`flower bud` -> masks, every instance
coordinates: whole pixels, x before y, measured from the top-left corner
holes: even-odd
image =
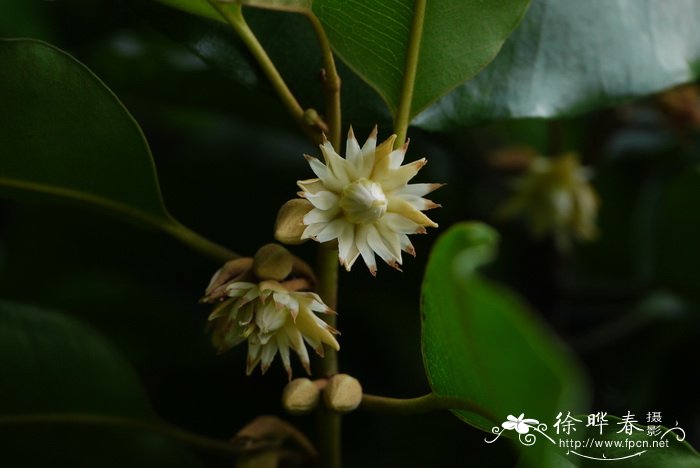
[[[317,385],[308,378],[297,378],[288,383],[283,390],[282,399],[282,403],[286,411],[290,413],[299,415],[309,413],[317,407],[320,397],[320,391]]]
[[[294,258],[290,252],[279,244],[266,244],[257,251],[253,259],[253,272],[260,280],[271,280],[280,281],[286,278],[291,273],[294,262]]]
[[[253,265],[253,258],[245,257],[232,260],[228,262],[213,275],[206,289],[205,295],[200,301],[206,303],[214,303],[227,297],[225,289],[230,283],[246,279],[245,277],[250,271]]]
[[[358,380],[351,376],[346,374],[338,374],[330,378],[326,386],[323,391],[324,401],[328,407],[340,413],[347,413],[356,409],[361,403],[363,391],[361,386]]]
[[[275,225],[275,239],[282,243],[292,245],[304,243],[307,239],[302,239],[301,237],[306,227],[303,222],[304,216],[314,207],[309,201],[304,199],[293,199],[286,202],[280,209],[278,213]]]

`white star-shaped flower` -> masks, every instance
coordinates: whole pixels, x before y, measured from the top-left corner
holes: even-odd
[[[408,237],[409,234],[426,233],[425,227],[438,227],[422,211],[440,206],[423,196],[442,186],[442,184],[407,184],[427,162],[424,158],[402,166],[408,143],[394,151],[395,134],[377,146],[377,131],[376,126],[363,146],[359,145],[351,128],[348,135],[345,158],[341,157],[327,140],[320,146],[324,162],[310,156],[305,156],[317,178],[297,182],[300,188],[299,196],[306,198],[314,207],[303,217],[304,230],[301,239],[312,238],[320,243],[337,239],[340,263],[349,271],[360,255],[372,274],[376,275],[375,254],[397,270],[402,263],[402,251],[415,256],[415,250]]]
[[[233,282],[225,287],[226,294],[229,298],[214,309],[209,318],[213,325],[213,343],[222,352],[248,339],[247,375],[251,373],[260,362],[263,374],[267,371],[278,351],[287,372],[291,379],[290,349],[296,352],[306,371],[310,373],[309,356],[304,342],[308,343],[320,356],[324,354],[323,343],[339,351],[339,345],[333,335],[339,333],[316,315],[334,313],[322,301],[317,294],[310,292],[289,291],[277,281],[267,280],[259,283]]]

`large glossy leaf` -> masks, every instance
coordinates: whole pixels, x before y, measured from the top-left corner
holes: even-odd
[[[423,329],[422,333],[424,362],[431,387],[437,395],[455,397],[479,406],[488,417],[466,410],[453,411],[459,418],[487,432],[505,420],[506,416],[524,413],[526,417],[553,421],[558,411],[576,411],[584,408],[586,401],[586,386],[577,362],[557,339],[512,292],[485,279],[476,271],[479,266],[489,262],[496,253],[497,233],[484,224],[464,223],[453,227],[439,238],[431,254],[422,288]]]
[[[151,154],[140,128],[113,93],[83,65],[64,52],[39,40],[0,40],[0,101],[3,105],[0,109],[0,194],[16,198],[47,197],[92,205],[133,222],[160,229],[195,247],[208,243],[202,240],[191,242],[199,237],[175,221],[164,207]],[[203,251],[213,256],[226,257],[230,254],[215,247]]]
[[[693,0],[662,2],[651,0],[534,0],[522,23],[508,40],[496,60],[473,80],[460,86],[416,119],[416,124],[427,129],[442,129],[458,127],[480,121],[524,117],[555,117],[571,115],[639,96],[643,96],[696,78],[700,72],[700,3]]]
[[[529,0],[503,0],[486,2],[471,0],[444,0],[440,2],[427,1],[419,49],[418,66],[411,106],[410,117],[415,115],[456,86],[475,75],[495,57],[506,38],[517,25],[527,8]],[[345,0],[314,0],[313,9],[324,25],[334,49],[347,64],[377,90],[394,113],[397,109],[405,71],[407,51],[414,13],[414,0],[373,0],[369,1]]]
[[[448,0],[439,3],[427,2],[420,40],[418,67],[410,115],[415,115],[443,95],[478,72],[496,56],[506,38],[517,25],[527,8],[529,0],[500,0],[496,2],[482,2],[474,0]],[[334,49],[347,65],[358,74],[378,92],[392,112],[396,111],[400,97],[414,12],[414,0],[369,1],[327,0],[313,0],[311,9],[319,17],[325,28]],[[219,20],[197,0],[158,0],[162,3],[198,15]],[[296,9],[305,7],[309,2],[286,2],[255,0],[241,3],[279,9],[288,4],[293,4]],[[293,41],[288,43],[286,52],[292,57],[301,51]],[[266,35],[258,34],[264,41]]]
[[[72,425],[68,426],[35,422],[22,424],[8,422],[7,418],[20,418],[38,414],[86,414],[121,417],[136,420],[154,420],[154,415],[134,373],[126,361],[99,334],[76,320],[64,315],[14,303],[0,302],[0,433],[3,463],[12,466],[75,466],[197,466],[188,452],[172,442],[151,434],[116,428]]]

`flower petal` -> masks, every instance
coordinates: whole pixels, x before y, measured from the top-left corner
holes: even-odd
[[[338,205],[339,198],[337,194],[329,191],[324,190],[313,194],[310,193],[300,192],[300,195],[309,200],[314,207],[323,210],[329,210]]]

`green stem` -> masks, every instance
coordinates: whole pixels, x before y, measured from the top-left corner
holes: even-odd
[[[325,75],[324,78],[324,86],[325,102],[329,132],[330,141],[336,151],[340,151],[341,131],[342,126],[341,105],[341,80],[338,74],[330,42],[320,21],[316,15],[309,9],[304,14],[310,22],[316,34],[324,64]]]
[[[172,222],[162,226],[162,229],[174,237],[181,242],[208,257],[221,262],[226,262],[241,256],[221,246],[193,231],[173,219]]]
[[[241,5],[223,4],[213,0],[208,0],[209,2],[235,31],[244,43],[259,65],[288,111],[304,132],[315,142],[321,142],[322,138],[319,132],[314,129],[314,124],[307,121],[308,115],[297,101],[272,61],[243,17]],[[323,123],[319,121],[315,127],[323,127]]]
[[[325,468],[339,468],[341,464],[341,415],[320,404],[317,416],[317,422],[321,465]],[[327,305],[333,309],[337,308],[338,256],[337,248],[331,243],[321,243],[318,249],[318,257],[317,274],[319,278],[318,293]],[[329,377],[338,373],[337,351],[326,347],[325,355],[320,364],[320,377]],[[330,326],[336,327],[336,315],[326,315],[325,319]]]
[[[364,394],[362,398],[360,408],[371,412],[399,415],[410,415],[423,413],[438,410],[466,410],[480,415],[490,420],[495,421],[496,419],[482,408],[475,404],[456,398],[439,396],[432,393],[424,396],[413,398],[404,399]]]
[[[164,232],[174,237],[189,247],[215,260],[224,262],[239,257],[239,255],[219,245],[184,226],[177,221],[163,209],[164,213],[160,217],[131,206],[93,194],[67,188],[26,181],[6,179],[0,177],[0,187],[6,187],[12,189],[52,196],[98,208],[106,213],[110,213],[119,217],[128,219],[138,225],[144,225]]]
[[[86,426],[118,428],[159,434],[200,449],[215,452],[234,454],[241,453],[238,448],[227,442],[193,433],[162,422],[144,421],[108,415],[80,413],[40,413],[38,414],[25,414],[0,416],[0,426],[13,425],[32,425],[41,424]]]
[[[426,6],[427,0],[415,0],[414,4],[413,17],[406,56],[406,60],[401,91],[399,103],[395,117],[394,124],[394,131],[397,135],[394,148],[399,148],[405,143],[408,127],[410,123],[410,115],[418,63]]]

